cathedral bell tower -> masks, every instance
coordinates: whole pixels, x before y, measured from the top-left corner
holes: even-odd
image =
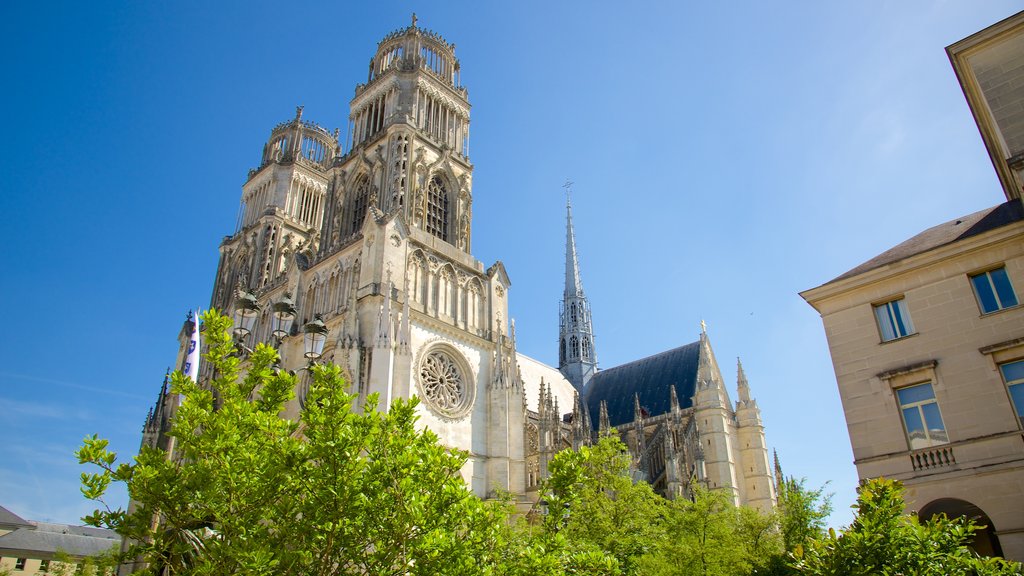
[[[300,254],[311,260],[317,252],[323,216],[326,205],[330,168],[339,151],[337,142],[338,134],[302,119],[303,108],[298,106],[293,121],[281,123],[273,129],[264,149],[259,167],[251,170],[243,187],[235,234],[225,238],[220,247],[220,261],[210,306],[222,310],[231,310],[236,286],[241,285],[250,290],[258,290],[268,286],[283,275],[292,255]]]
[[[560,309],[559,370],[581,395],[585,392],[587,385],[597,370],[597,364],[589,301],[584,293],[580,275],[572,218],[570,194],[571,183],[566,183],[567,226],[566,249],[565,287]]]
[[[381,215],[400,213],[409,225],[466,253],[470,253],[472,165],[469,161],[469,112],[468,91],[461,85],[459,60],[455,57],[455,45],[447,42],[438,34],[418,27],[414,14],[412,24],[388,35],[382,40],[370,62],[367,82],[357,86],[349,107],[348,152],[339,162],[332,185],[331,217],[325,221],[323,252],[328,253],[344,244],[360,230],[369,208],[376,208]]]

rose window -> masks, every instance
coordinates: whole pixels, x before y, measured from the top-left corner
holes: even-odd
[[[471,398],[464,375],[464,371],[456,361],[449,354],[436,350],[429,353],[421,363],[419,376],[423,394],[426,401],[433,409],[445,416],[456,417],[463,415],[471,405]]]

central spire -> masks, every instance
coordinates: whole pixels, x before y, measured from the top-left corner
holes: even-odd
[[[567,229],[566,244],[565,277],[565,287],[564,298],[576,297],[585,298],[581,281],[579,267],[572,217],[571,204],[571,190],[572,182],[567,182],[563,186],[566,190]]]
[[[567,219],[566,240],[565,285],[560,312],[559,369],[581,395],[597,370],[597,364],[589,302],[584,293],[581,280],[572,218],[571,201],[571,190],[572,182],[565,182]]]

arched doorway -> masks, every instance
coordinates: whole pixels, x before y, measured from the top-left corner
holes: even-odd
[[[981,509],[969,502],[953,498],[943,498],[931,502],[920,509],[918,516],[922,522],[929,520],[939,514],[944,514],[950,518],[963,516],[973,521],[979,528],[974,534],[973,541],[968,544],[981,556],[997,556],[1002,557],[1003,553],[992,521]]]

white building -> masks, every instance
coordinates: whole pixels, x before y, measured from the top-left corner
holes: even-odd
[[[566,287],[561,318],[559,369],[517,353],[514,323],[509,320],[510,277],[501,262],[486,266],[472,256],[473,166],[469,159],[470,108],[453,45],[414,23],[383,38],[372,58],[366,83],[357,85],[349,107],[349,132],[344,138],[302,118],[301,106],[292,120],[273,128],[259,164],[244,182],[237,230],[224,240],[210,306],[231,312],[239,305],[240,285],[262,309],[246,344],[274,341],[273,306],[293,301],[297,320],[279,347],[286,368],[304,366],[302,327],[319,316],[329,331],[322,358],[345,368],[352,391],[362,399],[376,392],[383,408],[396,398],[420,397],[419,419],[447,444],[470,454],[463,474],[475,493],[485,497],[497,489],[515,494],[525,506],[533,499],[552,455],[560,449],[591,442],[600,426],[616,426],[633,451],[639,472],[667,496],[683,495],[692,481],[732,490],[736,501],[770,509],[775,498],[759,411],[741,374],[738,405],[731,404],[706,335],[684,347],[614,369],[598,372],[589,305],[582,288],[569,209],[567,227]],[[174,401],[164,390],[146,425],[145,443],[158,444]],[[288,416],[297,416],[305,393],[302,384]]]

